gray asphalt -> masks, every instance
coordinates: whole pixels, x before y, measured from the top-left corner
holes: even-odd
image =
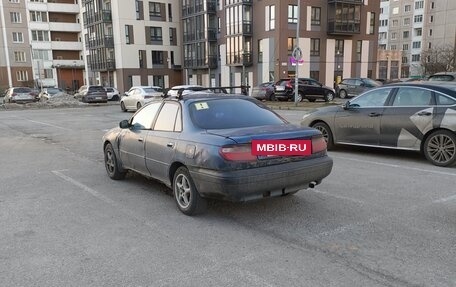
[[[304,190],[292,196],[242,204],[212,202],[206,214],[195,217],[187,217],[179,212],[168,189],[156,182],[132,174],[122,181],[114,181],[108,178],[104,170],[101,137],[106,130],[117,125],[120,120],[128,118],[132,113],[122,113],[117,105],[101,105],[85,108],[7,111],[0,111],[0,286],[456,286],[456,168],[440,168],[431,165],[418,154],[413,153],[354,148],[340,148],[329,153],[334,160],[334,171],[324,182],[312,190]],[[303,111],[278,111],[292,122],[298,123]]]

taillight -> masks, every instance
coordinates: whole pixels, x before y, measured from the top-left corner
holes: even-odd
[[[287,87],[289,88],[293,88],[291,82],[292,81],[288,81],[286,84]]]
[[[13,94],[10,96],[14,97],[18,95],[16,93],[11,93]]]
[[[249,144],[247,145],[234,145],[221,147],[219,151],[221,156],[225,159],[229,161],[256,161],[257,157],[254,155],[252,155],[251,149],[251,145]]]
[[[325,138],[322,136],[315,136],[313,137],[312,138],[312,154],[321,152],[326,150],[327,148],[327,144]]]

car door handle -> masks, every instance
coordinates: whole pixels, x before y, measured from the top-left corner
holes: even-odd
[[[369,114],[369,117],[375,117],[382,116],[380,115],[382,114],[373,112]]]
[[[174,147],[174,143],[170,142],[168,144],[167,142],[167,147],[173,148]]]
[[[145,140],[142,138],[138,138],[139,143],[140,142],[143,142]]]
[[[424,111],[417,114],[419,116],[429,116],[433,114],[430,112],[429,112]]]

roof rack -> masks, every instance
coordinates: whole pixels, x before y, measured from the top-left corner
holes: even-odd
[[[241,94],[246,95],[249,93],[247,92],[250,87],[251,86],[243,85],[240,86],[235,86],[215,87],[199,87],[197,86],[181,88],[177,90],[177,97],[178,99],[182,99],[184,95],[183,92],[186,91],[195,91],[193,92],[202,91],[212,91],[217,94],[233,94],[228,92],[229,90],[237,88],[241,88]],[[168,90],[165,95],[165,98],[170,96],[167,95]]]

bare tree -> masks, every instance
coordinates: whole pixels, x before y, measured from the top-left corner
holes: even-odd
[[[454,71],[456,67],[455,66],[455,59],[456,51],[454,46],[450,45],[441,45],[443,46],[438,46],[427,50],[423,50],[421,56],[421,64],[423,68],[426,75],[431,75],[438,72],[443,72]]]

